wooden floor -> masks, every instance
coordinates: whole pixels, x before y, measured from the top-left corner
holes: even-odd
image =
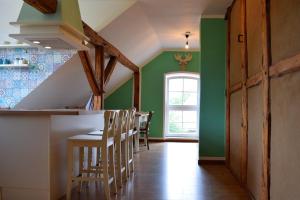
[[[246,192],[242,189],[224,165],[206,165],[199,167],[197,163],[198,157],[198,144],[194,143],[154,143],[150,145],[150,151],[147,151],[145,147],[142,147],[140,152],[135,154],[135,161],[136,168],[134,174],[123,188],[119,190],[118,195],[112,195],[112,199],[133,200],[241,200],[248,199]],[[77,200],[85,200],[104,199],[103,189],[101,184],[92,184],[80,193],[73,190],[72,199]]]

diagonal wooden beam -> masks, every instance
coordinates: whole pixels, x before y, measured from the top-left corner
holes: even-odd
[[[104,84],[105,86],[108,83],[115,68],[117,63],[117,58],[115,56],[111,56],[113,57],[110,57],[110,59],[105,69]]]
[[[57,0],[25,0],[23,1],[35,8],[41,12],[45,14],[52,14],[56,12],[57,6]]]
[[[100,96],[101,95],[101,91],[98,87],[96,79],[94,75],[92,67],[89,59],[88,52],[86,51],[78,51],[78,54],[80,58],[87,78],[90,86],[94,95],[96,96]]]
[[[126,57],[115,47],[110,43],[104,39],[95,31],[87,24],[84,22],[82,22],[84,31],[84,33],[90,40],[90,42],[96,46],[103,46],[106,53],[107,53],[111,56],[112,56],[116,57],[119,62],[126,67],[131,70],[135,72],[139,72],[139,68]]]

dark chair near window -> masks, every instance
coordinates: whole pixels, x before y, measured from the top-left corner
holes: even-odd
[[[150,111],[147,116],[147,120],[145,124],[140,127],[140,129],[139,133],[142,135],[144,135],[144,140],[146,140],[147,149],[149,150],[149,135],[150,127],[152,116],[155,113],[152,111]]]

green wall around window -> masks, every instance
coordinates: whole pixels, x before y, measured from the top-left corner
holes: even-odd
[[[163,137],[163,127],[164,89],[164,74],[166,73],[179,71],[179,67],[178,62],[174,58],[174,54],[177,52],[172,52],[164,52],[157,57],[149,63],[143,67],[142,72],[142,111],[149,111],[151,110],[155,112],[152,121],[150,132],[150,136],[159,138]],[[200,53],[198,52],[192,52],[193,57],[192,61],[188,65],[186,71],[191,72],[195,72],[200,73],[200,65],[199,61]]]
[[[225,149],[225,102],[226,66],[226,21],[222,19],[201,19],[201,38],[200,42],[201,50],[201,92],[200,115],[200,126],[199,153],[200,157],[223,157]]]

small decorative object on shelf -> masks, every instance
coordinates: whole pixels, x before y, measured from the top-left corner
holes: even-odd
[[[27,67],[25,68],[29,67],[29,63],[27,59],[23,58],[15,58],[12,63],[12,61],[8,59],[5,59],[1,58],[0,61],[0,68],[6,67],[13,68],[20,68]]]

